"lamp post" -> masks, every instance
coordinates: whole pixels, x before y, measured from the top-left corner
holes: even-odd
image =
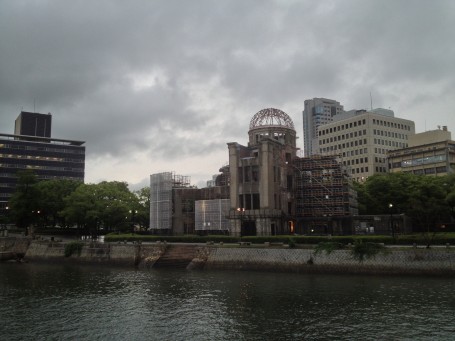
[[[393,204],[391,203],[389,203],[388,208],[389,206],[390,216],[390,226],[393,240],[394,238],[395,240],[395,233],[393,223],[393,213],[392,208],[393,210]]]
[[[8,218],[8,206],[6,206],[4,210],[4,212],[1,217],[0,231],[1,233],[0,235],[6,237],[8,232],[7,230]],[[2,225],[4,226],[1,226]]]
[[[130,211],[129,209],[129,212],[131,216],[131,233],[134,234],[134,230],[135,216],[138,212],[139,211],[131,209]]]
[[[243,215],[245,211],[245,208],[237,208],[238,213],[239,212],[240,220],[240,224],[239,233],[241,239],[242,236],[243,219]]]

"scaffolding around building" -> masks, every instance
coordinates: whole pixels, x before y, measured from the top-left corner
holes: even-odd
[[[150,175],[150,229],[155,230],[168,230],[172,229],[172,190],[175,188],[185,188],[190,186],[190,177],[188,176],[176,175],[175,172],[164,172]]]
[[[294,161],[294,168],[299,171],[295,173],[295,207],[296,217],[307,222],[313,227],[324,226],[324,232],[329,233],[333,230],[334,222],[344,217],[350,216],[357,213],[357,206],[356,193],[352,187],[352,181],[344,167],[335,156],[329,156],[315,155],[315,156],[303,158],[296,158]]]

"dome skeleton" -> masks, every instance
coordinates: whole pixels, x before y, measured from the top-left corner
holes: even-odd
[[[293,122],[291,118],[284,112],[278,109],[272,108],[268,108],[260,111],[254,115],[250,122],[249,129],[252,130],[256,128],[265,127],[269,126],[272,127],[282,127],[290,129],[295,130]]]

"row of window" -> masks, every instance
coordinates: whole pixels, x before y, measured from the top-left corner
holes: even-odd
[[[11,164],[0,164],[0,168],[8,168],[21,169],[42,170],[63,171],[80,172],[84,172],[84,168],[80,168],[62,167],[41,166],[39,165],[31,165]]]
[[[388,140],[378,139],[375,138],[374,140],[374,144],[379,145],[389,146],[402,149],[402,148],[406,148],[408,146],[407,143],[400,142]]]
[[[408,125],[403,124],[394,122],[386,121],[381,120],[373,119],[373,124],[376,125],[380,125],[386,127],[400,129],[404,130],[411,131],[411,127]]]
[[[367,139],[363,139],[358,140],[345,143],[332,146],[324,147],[326,148],[321,148],[321,152],[326,152],[340,150],[348,148],[351,148],[367,144]]]
[[[239,204],[241,209],[249,210],[253,209],[260,209],[260,198],[259,193],[255,193],[251,194],[240,194],[239,197]]]
[[[258,182],[259,180],[259,168],[256,164],[252,166],[249,166],[239,167],[238,170],[239,183],[246,182]]]
[[[343,140],[351,139],[367,135],[367,133],[366,129],[362,130],[361,130],[340,135],[324,139],[319,140],[319,144],[325,144]]]
[[[414,169],[413,174],[419,175],[430,174],[436,174],[445,173],[447,172],[447,168],[444,166],[442,167],[441,167],[422,169],[415,170]]]
[[[80,163],[84,163],[85,161],[86,160],[82,159],[62,158],[52,157],[37,156],[27,155],[7,154],[0,154],[0,158],[17,159],[22,159],[46,161],[65,162]]]
[[[368,157],[364,157],[366,158],[361,158],[350,160],[343,161],[343,163],[345,166],[349,166],[359,164],[368,163]]]
[[[360,120],[339,125],[338,126],[325,129],[321,129],[319,132],[319,136],[321,136],[336,132],[354,128],[360,126],[365,125],[366,123],[366,119],[362,119],[364,120]],[[411,131],[411,126],[405,124],[394,122],[373,119],[373,124],[391,128],[401,129],[402,130]]]
[[[21,150],[40,151],[52,152],[61,153],[82,154],[85,154],[85,148],[76,148],[72,149],[62,148],[57,148],[38,146],[40,147],[33,146],[29,146],[14,144],[0,144],[0,148],[11,149]]]
[[[345,157],[350,157],[364,154],[368,154],[368,148],[362,148],[358,149],[345,152],[342,153],[342,156]]]
[[[360,120],[344,124],[334,127],[321,130],[320,132],[319,130],[319,136],[324,135],[331,133],[333,133],[337,131],[341,131],[366,124],[366,119],[362,119],[364,120]]]
[[[421,158],[411,159],[401,161],[392,163],[392,168],[401,168],[417,166],[441,162],[445,162],[447,159],[446,155],[442,154],[444,155],[438,155],[425,157]]]
[[[381,154],[386,155],[389,151],[389,149],[381,148],[375,148],[375,154]]]
[[[367,171],[369,170],[368,166],[366,166],[364,167],[352,168],[351,171],[352,174],[356,174],[369,172]]]
[[[387,131],[373,129],[373,135],[382,136],[386,137],[397,138],[405,140],[409,139],[408,138],[408,136],[409,135],[400,133]]]

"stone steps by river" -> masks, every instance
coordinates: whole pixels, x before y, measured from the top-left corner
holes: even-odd
[[[165,252],[155,263],[153,267],[156,268],[163,268],[167,267],[178,268],[186,268],[191,262],[195,258],[197,251],[197,246],[191,245],[168,245]]]

